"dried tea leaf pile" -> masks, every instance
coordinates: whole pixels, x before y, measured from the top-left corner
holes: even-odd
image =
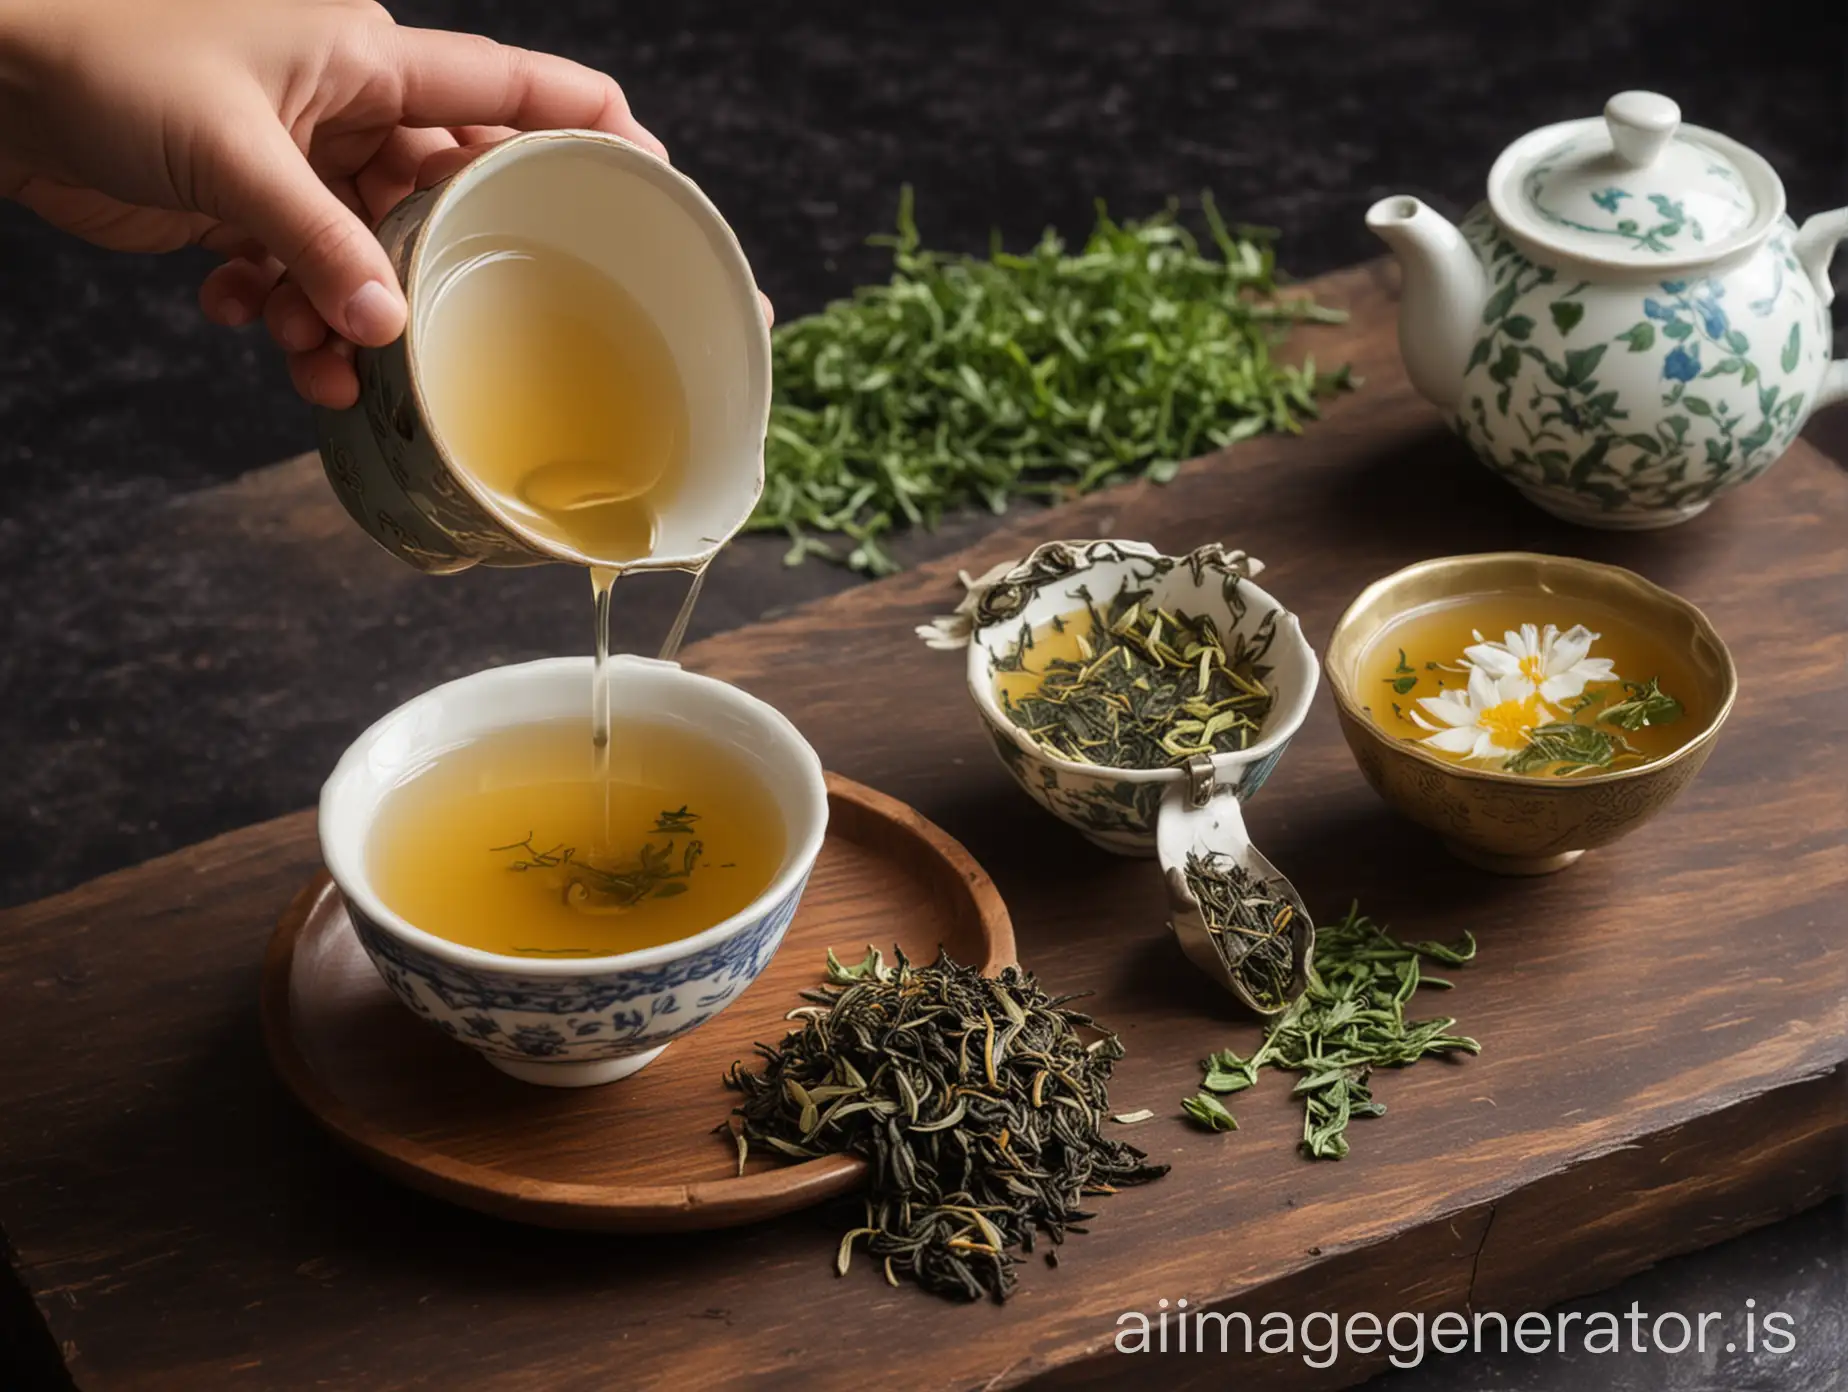
[[[1341,1159],[1350,1152],[1346,1132],[1351,1119],[1383,1115],[1386,1106],[1372,1098],[1368,1083],[1372,1068],[1406,1066],[1426,1056],[1480,1052],[1476,1040],[1452,1033],[1457,1022],[1450,1017],[1408,1022],[1405,1005],[1421,986],[1448,990],[1452,982],[1421,973],[1421,957],[1446,965],[1466,964],[1477,952],[1473,935],[1453,946],[1427,941],[1402,943],[1354,908],[1341,923],[1318,929],[1313,972],[1307,989],[1267,1030],[1261,1047],[1247,1060],[1228,1048],[1203,1060],[1203,1091],[1182,1104],[1189,1118],[1211,1130],[1230,1130],[1237,1126],[1219,1098],[1253,1086],[1262,1067],[1300,1074],[1293,1090],[1305,1105],[1302,1150],[1313,1159]]]
[[[1298,432],[1321,398],[1349,384],[1347,368],[1321,373],[1311,357],[1294,366],[1278,357],[1279,341],[1292,324],[1345,319],[1304,295],[1280,298],[1271,232],[1226,226],[1207,196],[1200,200],[1211,243],[1205,247],[1177,221],[1176,208],[1141,222],[1116,223],[1101,210],[1083,247],[1071,251],[1051,230],[1024,256],[993,248],[986,259],[921,249],[908,187],[900,195],[897,236],[873,239],[893,250],[893,275],[814,315],[780,323],[772,334],[774,395],[766,448],[766,488],[750,527],[789,535],[791,564],[816,553],[876,574],[897,568],[881,544],[895,526],[934,526],[947,510],[974,505],[1000,512],[1019,496],[1058,501],[1137,475],[1167,481],[1183,461],[1265,431]],[[843,558],[827,536],[845,536],[852,545]]]
[[[740,1167],[753,1146],[798,1159],[841,1152],[862,1156],[872,1168],[864,1222],[842,1237],[836,1269],[845,1275],[856,1247],[871,1255],[894,1286],[903,1277],[950,1299],[1005,1298],[1016,1285],[1016,1249],[1030,1253],[1038,1236],[1058,1244],[1091,1216],[1082,1207],[1089,1198],[1160,1177],[1169,1167],[1147,1163],[1141,1150],[1102,1135],[1112,1064],[1124,1054],[1120,1041],[1042,990],[1031,975],[1011,966],[991,979],[942,955],[929,966],[915,967],[899,952],[892,966],[871,950],[863,962],[844,966],[829,953],[827,986],[804,995],[813,1005],[794,1013],[803,1022],[776,1047],[758,1044],[761,1072],[734,1065],[727,1082],[744,1095],[734,1112]]]
[[[1281,892],[1226,854],[1215,852],[1203,855],[1190,850],[1183,870],[1188,888],[1198,905],[1208,933],[1213,937],[1220,959],[1262,1009],[1282,1009],[1287,1003],[1293,974],[1292,927],[1297,910]]]
[[[1079,657],[1049,659],[1035,689],[1027,695],[1002,692],[1002,706],[1009,719],[1040,746],[1063,759],[1113,768],[1152,769],[1186,763],[1191,757],[1245,749],[1259,736],[1274,701],[1264,660],[1275,637],[1276,610],[1268,614],[1254,632],[1222,636],[1213,618],[1152,606],[1147,593],[1125,585],[1106,608],[1087,599],[1088,632],[1075,634]],[[995,663],[996,673],[1023,670],[1030,658],[1034,633],[1026,627],[1014,652]]]

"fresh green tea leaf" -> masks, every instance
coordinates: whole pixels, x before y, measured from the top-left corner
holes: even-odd
[[[1599,719],[1631,732],[1647,727],[1671,723],[1681,718],[1684,712],[1680,702],[1660,690],[1658,678],[1651,677],[1646,683],[1625,683],[1628,699],[1613,704],[1600,713]]]
[[[1182,1102],[1184,1114],[1198,1125],[1210,1131],[1225,1132],[1237,1130],[1238,1124],[1235,1118],[1211,1092],[1201,1092]]]
[[[1593,768],[1607,768],[1618,756],[1638,752],[1621,737],[1590,724],[1571,722],[1554,722],[1532,729],[1528,746],[1504,762],[1504,769],[1518,773],[1534,772],[1552,764],[1560,765],[1554,772],[1562,775]]]
[[[1406,1066],[1428,1056],[1480,1052],[1476,1040],[1453,1033],[1454,1019],[1405,1020],[1403,1003],[1420,986],[1447,987],[1450,983],[1420,975],[1420,956],[1451,966],[1467,964],[1476,954],[1476,940],[1467,932],[1459,943],[1401,942],[1358,912],[1356,905],[1342,922],[1320,928],[1308,987],[1268,1029],[1258,1050],[1248,1059],[1227,1048],[1202,1060],[1206,1091],[1182,1104],[1187,1117],[1212,1130],[1212,1093],[1240,1090],[1255,1081],[1258,1070],[1268,1067],[1300,1075],[1293,1092],[1304,1100],[1303,1152],[1312,1159],[1343,1159],[1349,1152],[1346,1127],[1353,1118],[1379,1116],[1386,1110],[1369,1092],[1369,1075],[1374,1068]],[[1236,1080],[1238,1087],[1214,1086]]]
[[[766,487],[750,527],[790,536],[789,563],[820,554],[876,574],[896,568],[882,542],[896,527],[933,527],[950,510],[978,505],[1000,513],[1020,497],[1054,502],[1133,477],[1171,478],[1182,462],[1262,431],[1298,432],[1321,398],[1352,384],[1348,370],[1291,365],[1278,350],[1295,324],[1339,322],[1345,316],[1299,294],[1280,295],[1271,232],[1225,225],[1208,195],[1201,198],[1207,245],[1178,222],[1178,204],[1142,222],[1117,223],[1099,207],[1095,228],[1075,252],[1051,230],[1025,255],[993,250],[986,259],[922,249],[908,186],[900,195],[897,234],[873,239],[893,250],[893,276],[813,315],[778,324],[773,334],[774,395],[766,451]]]

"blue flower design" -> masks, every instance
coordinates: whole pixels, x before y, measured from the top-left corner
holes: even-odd
[[[530,1056],[541,1057],[553,1056],[565,1052],[567,1040],[560,1032],[549,1026],[534,1026],[520,1026],[513,1035],[513,1046],[522,1053]]]
[[[476,1038],[487,1038],[500,1032],[500,1027],[494,1019],[485,1015],[478,1014],[464,1017],[463,1023],[470,1035]]]
[[[1666,293],[1678,296],[1684,292],[1688,284],[1687,280],[1663,281],[1660,286]]]
[[[1620,200],[1631,196],[1628,192],[1616,187],[1610,187],[1591,195],[1592,201],[1606,212],[1613,213],[1617,212],[1617,205]]]
[[[1671,321],[1674,317],[1673,310],[1652,297],[1646,297],[1643,302],[1643,307],[1646,317],[1663,321]]]
[[[1682,382],[1693,380],[1700,372],[1699,348],[1698,344],[1691,346],[1678,346],[1666,356],[1663,366],[1663,377]]]
[[[1700,296],[1692,301],[1693,308],[1700,318],[1703,329],[1709,338],[1717,340],[1723,338],[1730,326],[1726,315],[1712,297]]]

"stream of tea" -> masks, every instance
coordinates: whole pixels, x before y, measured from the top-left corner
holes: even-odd
[[[396,859],[437,854],[407,823],[432,825],[439,840],[477,839],[500,878],[474,888],[505,917],[506,897],[538,889],[593,925],[582,942],[559,930],[535,931],[557,914],[552,906],[520,930],[536,941],[496,950],[578,954],[625,949],[689,922],[744,892],[746,901],[768,881],[761,862],[781,854],[780,828],[741,770],[714,777],[722,751],[687,752],[701,737],[661,723],[613,722],[609,656],[612,587],[625,570],[655,554],[661,513],[683,484],[689,435],[686,395],[671,350],[657,325],[627,291],[584,261],[513,239],[478,237],[462,241],[437,269],[436,292],[423,344],[431,413],[446,452],[518,531],[581,558],[589,569],[596,621],[587,760],[574,776],[555,752],[538,761],[506,740],[483,740],[457,756],[459,773],[412,780],[444,785],[439,803],[421,795],[422,816],[398,818]],[[663,651],[677,650],[703,579],[698,571]],[[729,870],[730,893],[696,892],[705,869]],[[429,910],[445,922],[470,918],[453,894]],[[711,856],[713,835],[736,824],[720,861]],[[642,757],[643,747],[681,750],[676,760]],[[402,896],[427,898],[411,877]],[[616,930],[611,917],[635,920]]]
[[[658,326],[624,288],[581,259],[510,238],[476,237],[461,240],[436,270],[437,290],[427,336],[431,407],[451,455],[524,532],[576,553],[590,564],[597,636],[592,711],[594,745],[605,752],[610,735],[606,676],[611,586],[624,569],[654,552],[659,515],[683,482],[689,430],[685,393],[671,352]]]

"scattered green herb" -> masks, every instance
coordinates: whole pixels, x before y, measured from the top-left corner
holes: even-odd
[[[734,1063],[727,1082],[743,1095],[732,1134],[741,1170],[753,1145],[796,1159],[844,1152],[865,1157],[872,1171],[863,1224],[847,1231],[840,1244],[836,1270],[844,1276],[857,1244],[879,1263],[889,1284],[907,1277],[932,1293],[960,1299],[1005,1299],[1017,1283],[1015,1248],[1030,1253],[1037,1234],[1057,1245],[1091,1216],[1079,1207],[1086,1198],[1166,1174],[1133,1146],[1103,1136],[1112,1066],[1124,1053],[1118,1038],[1045,993],[1031,975],[1011,966],[992,979],[941,954],[930,966],[915,967],[899,952],[892,966],[871,949],[860,964],[844,965],[828,953],[826,987],[804,994],[811,1005],[793,1013],[803,1023],[775,1047],[759,1044],[760,1073]]]
[[[1418,682],[1418,676],[1413,675],[1382,679],[1392,687],[1396,694],[1402,695],[1409,694],[1416,686]]]
[[[1292,324],[1345,319],[1305,295],[1279,296],[1271,231],[1226,225],[1207,194],[1200,200],[1212,247],[1206,249],[1178,222],[1178,205],[1142,222],[1116,223],[1098,206],[1096,225],[1076,255],[1049,229],[1026,255],[1006,254],[996,239],[987,259],[921,249],[909,186],[901,191],[896,234],[872,239],[893,249],[893,277],[813,315],[778,325],[773,335],[774,396],[766,450],[766,488],[750,527],[790,536],[789,563],[820,554],[876,574],[896,569],[882,542],[894,526],[933,526],[950,509],[977,504],[999,513],[1020,496],[1058,501],[1137,475],[1167,482],[1183,461],[1265,431],[1300,432],[1302,419],[1318,415],[1317,399],[1351,384],[1348,368],[1320,373],[1309,356],[1298,367],[1277,359],[1276,349]],[[853,543],[844,558],[825,537],[839,534]]]
[[[1254,1086],[1260,1069],[1268,1067],[1300,1074],[1293,1093],[1305,1101],[1302,1148],[1311,1159],[1340,1159],[1350,1152],[1345,1130],[1353,1118],[1383,1115],[1386,1107],[1372,1098],[1368,1082],[1372,1068],[1406,1066],[1425,1056],[1480,1052],[1476,1040],[1452,1033],[1455,1019],[1405,1020],[1405,1004],[1420,986],[1449,988],[1450,981],[1421,974],[1420,957],[1447,965],[1461,965],[1473,959],[1477,947],[1471,934],[1455,947],[1427,941],[1403,943],[1360,914],[1357,905],[1340,924],[1319,928],[1312,975],[1307,989],[1266,1032],[1261,1046],[1247,1059],[1228,1048],[1203,1060],[1203,1092],[1183,1102],[1184,1114],[1212,1130],[1232,1129],[1213,1118],[1226,1110],[1217,1098]]]
[[[1647,727],[1671,723],[1681,718],[1684,712],[1681,702],[1659,690],[1659,678],[1652,678],[1645,683],[1624,683],[1628,699],[1610,706],[1600,713],[1599,719],[1631,732]]]
[[[1034,692],[1023,697],[1003,692],[1002,705],[1010,720],[1038,744],[1060,758],[1114,768],[1149,769],[1184,763],[1192,756],[1243,749],[1258,735],[1274,699],[1265,681],[1270,669],[1262,663],[1275,636],[1274,610],[1251,635],[1234,632],[1229,647],[1212,618],[1147,606],[1148,592],[1125,585],[1103,611],[1079,588],[1089,610],[1090,633],[1077,636],[1081,658],[1049,660]],[[1014,651],[995,662],[996,673],[1024,670],[1033,645],[1032,627],[1024,625]]]
[[[1641,752],[1621,736],[1593,725],[1567,721],[1537,726],[1529,732],[1527,745],[1505,761],[1504,767],[1514,773],[1532,773],[1557,763],[1555,774],[1563,777],[1586,770],[1607,768],[1619,757],[1641,757]]]
[[[1232,1131],[1238,1129],[1238,1124],[1232,1113],[1210,1092],[1201,1092],[1194,1097],[1185,1099],[1182,1104],[1185,1114],[1199,1125],[1211,1131]]]

